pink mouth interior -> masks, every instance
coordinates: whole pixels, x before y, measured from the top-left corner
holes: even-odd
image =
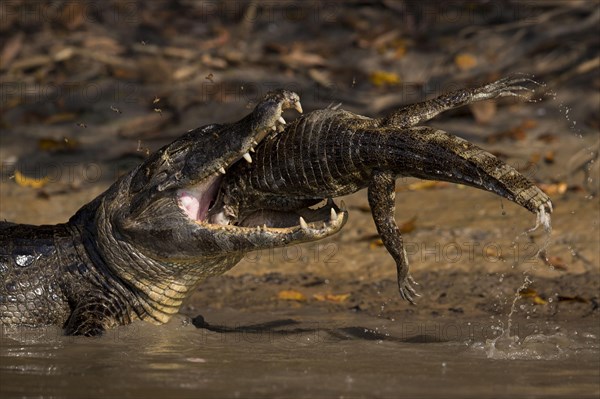
[[[215,176],[210,178],[196,186],[186,189],[178,190],[177,195],[180,207],[190,219],[198,221],[206,221],[209,209],[211,204],[216,198],[222,177]]]

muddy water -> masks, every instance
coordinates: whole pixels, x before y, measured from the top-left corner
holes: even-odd
[[[484,397],[598,397],[598,373],[600,354],[597,337],[597,326],[584,321],[570,326],[549,325],[526,343],[512,347],[496,342],[494,346],[482,337],[489,323],[484,320],[472,320],[473,329],[463,328],[452,319],[404,323],[357,315],[326,317],[322,314],[306,312],[296,321],[284,318],[257,324],[231,312],[219,315],[227,319],[237,315],[238,324],[226,333],[197,328],[187,319],[179,318],[160,329],[141,324],[120,328],[99,339],[71,338],[61,336],[57,329],[4,331],[0,356],[2,397],[117,397],[121,398],[166,397],[277,397],[302,398],[325,397],[426,397],[435,396],[451,398]]]

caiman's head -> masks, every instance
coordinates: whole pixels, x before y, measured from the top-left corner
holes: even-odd
[[[289,223],[290,217],[283,214],[274,216],[286,219],[286,223],[274,223],[272,214],[262,215],[260,209],[256,209],[256,215],[243,225],[238,225],[235,220],[210,216],[211,207],[216,202],[223,177],[233,165],[239,162],[252,162],[252,150],[268,135],[278,133],[285,122],[281,113],[286,109],[293,108],[302,113],[298,94],[285,90],[278,90],[269,93],[259,101],[252,113],[235,123],[220,125],[208,125],[191,131],[151,155],[145,162],[116,184],[100,199],[95,223],[101,231],[100,240],[106,239],[103,252],[118,245],[122,250],[135,252],[136,257],[149,258],[163,264],[196,264],[210,258],[232,257],[238,259],[249,251],[320,239],[337,232],[345,222],[348,214],[335,207],[313,212],[308,222],[294,214],[294,223]]]

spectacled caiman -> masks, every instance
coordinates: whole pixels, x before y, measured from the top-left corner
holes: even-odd
[[[553,207],[549,198],[530,181],[496,157],[463,139],[429,127],[416,126],[444,111],[482,100],[508,96],[525,97],[534,81],[519,76],[506,78],[477,88],[460,90],[398,110],[376,120],[333,107],[308,113],[287,125],[281,116],[283,108],[295,108],[302,113],[298,95],[283,89],[267,94],[246,118],[228,125],[208,125],[191,131],[156,152],[94,200],[80,209],[67,223],[53,226],[36,226],[0,223],[0,315],[3,325],[63,325],[66,334],[99,335],[105,329],[140,318],[161,325],[177,312],[184,298],[205,278],[227,272],[249,251],[321,239],[340,231],[349,214],[331,199],[367,188],[374,221],[384,244],[396,262],[401,296],[413,303],[414,291],[400,232],[394,221],[394,186],[396,177],[407,176],[460,183],[491,191],[538,214],[538,221],[547,222]],[[328,204],[316,210],[312,207],[326,199]]]

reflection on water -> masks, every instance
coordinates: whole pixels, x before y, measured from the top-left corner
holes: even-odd
[[[162,327],[139,323],[110,331],[101,338],[63,337],[59,329],[4,329],[0,357],[2,397],[22,395],[33,396],[112,397],[255,397],[268,396],[291,397],[390,397],[424,395],[441,395],[445,397],[508,397],[516,395],[520,397],[599,397],[599,356],[597,320],[582,320],[565,328],[553,325],[530,337],[486,339],[461,334],[450,319],[446,325],[454,325],[445,334],[431,325],[423,330],[397,322],[354,315],[347,318],[290,320],[273,318],[263,323],[240,322],[233,326],[217,326],[196,318],[193,324],[182,317]],[[205,329],[194,326],[203,322]]]

